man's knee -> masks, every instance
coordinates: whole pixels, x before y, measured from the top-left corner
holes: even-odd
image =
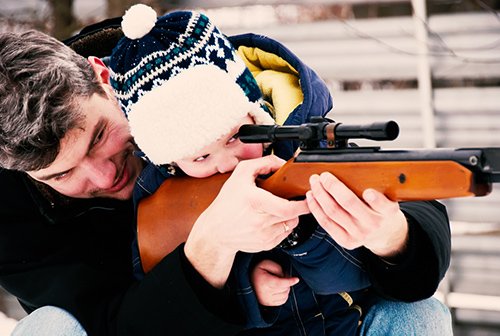
[[[361,330],[361,335],[399,335],[403,334],[408,335],[431,335],[441,336],[452,335],[452,328],[451,315],[448,308],[435,298],[430,298],[425,300],[410,303],[382,300],[369,309],[362,323]]]
[[[33,335],[42,336],[61,336],[65,335],[80,336],[86,336],[87,334],[78,321],[69,313],[61,308],[50,306],[45,306],[34,311],[26,317],[19,321],[11,336],[29,336]]]

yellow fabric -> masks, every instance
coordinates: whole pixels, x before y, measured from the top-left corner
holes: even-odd
[[[242,58],[256,80],[263,94],[265,100],[269,102],[273,106],[275,119],[278,125],[282,125],[288,116],[303,100],[303,94],[299,82],[299,76],[297,70],[293,68],[290,64],[280,57],[276,55],[256,48],[241,46],[238,49],[238,55]]]

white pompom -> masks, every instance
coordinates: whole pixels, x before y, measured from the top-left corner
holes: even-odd
[[[157,19],[157,15],[155,11],[150,7],[146,5],[142,4],[136,4],[131,7],[126,11],[121,24],[123,33],[130,39],[137,39],[141,38],[145,35],[150,32],[155,25]]]

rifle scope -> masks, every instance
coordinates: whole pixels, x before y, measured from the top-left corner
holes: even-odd
[[[338,123],[322,118],[314,118],[311,122],[296,126],[260,125],[242,125],[239,130],[238,136],[241,141],[247,143],[252,143],[273,142],[277,140],[300,140],[305,142],[312,141],[326,140],[330,141],[334,140],[361,139],[378,140],[376,141],[392,140],[396,139],[399,133],[399,126],[395,121],[381,122],[375,122],[370,124],[360,125],[353,125]]]

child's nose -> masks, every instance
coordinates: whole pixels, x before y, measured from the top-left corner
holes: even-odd
[[[217,169],[219,173],[223,173],[230,172],[234,170],[239,161],[236,156],[232,156],[230,157],[222,158],[218,161],[217,168]]]

